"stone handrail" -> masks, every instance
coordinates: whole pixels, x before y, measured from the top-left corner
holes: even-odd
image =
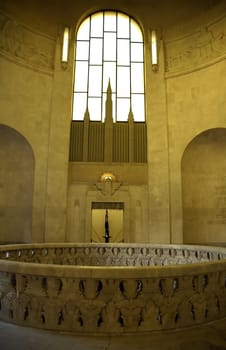
[[[85,244],[26,244],[14,245],[0,246],[0,259],[4,259],[23,262],[29,262],[66,265],[93,266],[149,266],[177,264],[183,264],[199,262],[203,262],[218,261],[226,258],[226,252],[225,248],[216,247],[184,245],[130,244],[105,244],[87,243]]]
[[[217,247],[135,244],[30,244],[0,246],[0,319],[13,323],[47,329],[78,333],[95,333],[105,334],[158,331],[192,326],[224,318],[226,314],[226,249]]]

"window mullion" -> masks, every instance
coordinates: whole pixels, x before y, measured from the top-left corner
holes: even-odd
[[[132,90],[132,84],[131,69],[131,17],[129,20],[129,38],[130,48],[129,52],[130,56],[129,58],[130,66],[129,65],[130,69],[130,110],[132,110],[132,92],[131,94]]]
[[[109,77],[111,80],[113,107],[113,121],[128,120],[127,109],[129,108],[133,111],[135,120],[145,121],[145,102],[143,107],[140,105],[142,100],[141,95],[143,96],[143,101],[145,101],[145,92],[144,49],[143,36],[138,24],[130,17],[117,11],[112,11],[104,10],[88,16],[79,37],[83,43],[81,46],[81,53],[75,63],[79,61],[84,61],[87,71],[86,77],[83,73],[83,67],[78,64],[81,73],[75,73],[75,80],[77,76],[77,86],[83,88],[78,88],[78,91],[73,91],[77,94],[79,102],[79,94],[81,91],[82,107],[79,113],[79,118],[83,117],[80,112],[84,109],[85,99],[91,116],[93,113],[94,104],[102,103],[98,108],[99,113],[98,118],[103,121],[104,119],[106,88]],[[98,94],[96,94],[96,88],[95,83],[98,74]],[[79,85],[80,79],[86,78],[88,79]],[[94,68],[95,65],[99,65],[98,69]],[[93,41],[94,37],[100,41]],[[135,45],[139,42],[141,46]],[[141,50],[142,48],[143,54],[143,58]],[[98,102],[95,98],[99,98]],[[143,70],[140,66],[143,65]],[[95,112],[95,118],[97,117]],[[125,27],[126,33],[124,32]]]
[[[91,16],[89,16],[90,21],[89,30],[89,48],[88,63],[88,72],[87,87],[87,108],[88,106],[89,94],[89,90],[90,74],[90,48],[91,44],[90,46],[91,36]],[[88,112],[91,113],[91,111]]]
[[[101,121],[105,122],[104,121],[105,117],[103,114],[103,107],[104,99],[103,101],[104,91],[104,27],[105,19],[104,21],[105,12],[103,12],[103,22],[102,39],[102,85],[101,102]]]
[[[116,81],[115,102],[115,121],[117,122],[118,117],[117,113],[118,99],[117,87],[118,79],[118,12],[116,12]]]

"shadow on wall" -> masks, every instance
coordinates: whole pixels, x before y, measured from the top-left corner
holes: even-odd
[[[203,132],[194,138],[185,149],[182,160],[182,189],[183,211],[183,227],[184,243],[213,243],[221,244],[225,243],[226,221],[226,128],[215,128]]]
[[[32,216],[33,189],[34,181],[34,155],[31,146],[23,136],[15,130],[5,125],[0,124],[0,198],[0,243],[21,242],[31,242]]]

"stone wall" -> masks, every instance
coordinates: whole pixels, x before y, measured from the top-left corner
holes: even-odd
[[[183,243],[183,211],[181,165],[182,158],[187,145],[199,134],[206,130],[226,127],[225,116],[226,105],[224,76],[226,72],[225,57],[225,16],[226,10],[224,1],[213,7],[207,6],[201,11],[201,5],[194,2],[188,5],[188,14],[194,12],[194,16],[187,16],[178,6],[166,5],[161,14],[144,2],[138,5],[135,1],[129,6],[118,1],[114,4],[118,10],[127,12],[139,21],[144,33],[146,98],[147,144],[147,175],[146,182],[142,184],[130,183],[130,188],[122,193],[130,199],[126,202],[131,207],[126,219],[130,220],[131,233],[126,234],[128,241],[138,241],[166,243]],[[84,229],[76,232],[78,224],[73,225],[73,201],[83,193],[83,184],[74,182],[72,190],[68,170],[69,149],[74,63],[74,46],[76,29],[84,17],[90,10],[85,3],[68,2],[63,11],[59,8],[53,8],[48,22],[45,10],[38,24],[37,20],[38,2],[35,2],[34,10],[28,5],[28,12],[23,11],[26,2],[20,2],[23,8],[19,8],[17,3],[4,1],[0,16],[0,38],[1,108],[0,123],[16,130],[27,140],[33,150],[35,162],[34,179],[34,190],[32,210],[32,232],[30,236],[33,241],[44,241],[89,240],[89,231],[84,227],[88,217],[86,209],[82,215],[80,223]],[[67,65],[62,66],[60,61],[63,29],[66,23],[71,27],[69,61]],[[159,68],[157,72],[152,71],[150,45],[150,32],[152,28],[157,29]],[[202,237],[196,226],[197,242],[210,242],[208,237]],[[86,190],[86,197],[81,199],[87,204],[94,195],[91,189],[90,196]],[[222,243],[223,238],[215,231],[215,242]],[[84,184],[90,188],[98,182],[98,177],[93,182]],[[102,8],[104,4],[100,1],[92,9]],[[118,176],[122,174],[126,167],[122,166]],[[173,15],[177,18],[176,25],[171,19]],[[111,171],[116,173],[119,169],[111,167]],[[143,217],[137,225],[136,217]],[[180,11],[184,14],[180,20]],[[47,6],[51,10],[49,2]]]
[[[183,156],[182,165],[182,187],[183,209],[183,221],[184,243],[194,242],[199,243],[200,241],[208,243],[214,243],[217,238],[218,242],[225,242],[225,226],[226,222],[225,218],[225,199],[226,189],[225,185],[226,161],[226,128],[216,128],[204,132],[197,136],[187,147]]]
[[[170,179],[171,185],[171,202],[172,230],[175,236],[181,231],[182,220],[182,189],[181,164],[184,151],[189,143],[199,134],[207,130],[226,127],[225,116],[225,102],[224,83],[221,78],[226,72],[226,67],[223,60],[220,62],[200,70],[191,73],[168,79],[167,81],[168,101],[169,144]],[[207,241],[208,237],[203,237],[196,226],[196,240],[203,242]],[[216,241],[222,241],[222,237],[216,233],[215,238]],[[225,153],[225,147],[221,147],[222,157]],[[212,145],[206,145],[205,153]],[[183,191],[191,191],[188,187]],[[217,88],[215,84],[222,88]],[[206,153],[202,154],[204,158]]]
[[[148,204],[147,181],[147,165],[135,163],[131,164],[125,164],[115,163],[117,164],[95,162],[91,163],[81,162],[71,162],[69,168],[69,187],[68,198],[67,221],[67,241],[72,242],[91,242],[92,220],[92,203],[105,203],[109,202],[118,203],[123,203],[123,229],[122,236],[124,242],[148,242]],[[106,183],[103,179],[104,174],[109,174],[113,177],[113,181]]]
[[[31,242],[32,222],[32,209],[33,199],[34,177],[34,155],[30,146],[24,137],[11,128],[0,124],[0,162],[1,166],[0,177],[0,242]]]
[[[50,113],[52,82],[54,59],[54,50],[55,44],[54,39],[34,31],[30,28],[17,21],[1,11],[0,16],[0,66],[1,84],[0,88],[1,100],[1,104],[0,123],[13,129],[26,139],[32,150],[34,158],[34,183],[32,186],[33,199],[30,203],[28,210],[32,216],[32,230],[30,224],[27,229],[30,233],[10,234],[6,225],[1,225],[0,231],[1,235],[0,241],[18,241],[43,240],[45,217],[44,219],[46,190],[46,179],[48,152],[48,140]],[[21,216],[21,203],[17,202],[17,206],[13,215],[11,216],[10,221],[16,223],[16,217]],[[20,178],[22,175],[15,163],[12,169],[15,177]],[[1,145],[2,152],[6,152],[7,145]],[[6,204],[9,199],[5,198]],[[9,236],[5,237],[8,231]],[[13,194],[16,198],[17,193]],[[5,182],[6,178],[1,180]]]

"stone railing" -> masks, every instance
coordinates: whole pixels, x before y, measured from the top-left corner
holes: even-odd
[[[176,245],[119,244],[94,244],[87,243],[82,244],[31,244],[0,246],[0,259],[24,262],[31,262],[43,264],[77,265],[82,266],[158,266],[176,264],[186,264],[190,263],[218,261],[226,258],[226,249],[204,246]]]
[[[11,245],[0,247],[0,319],[10,322],[28,326],[61,331],[79,333],[99,333],[105,334],[160,331],[192,326],[226,318],[226,248],[213,247],[165,245],[123,244],[34,244],[32,245]]]

